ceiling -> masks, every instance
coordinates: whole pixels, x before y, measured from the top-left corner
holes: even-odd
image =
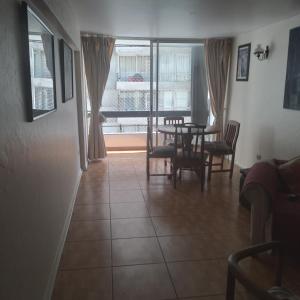
[[[225,36],[232,36],[238,33],[243,32],[250,31],[295,15],[300,14],[300,0],[69,0],[72,2],[79,21],[80,30],[86,32],[91,32],[107,34],[116,36],[137,37],[158,37],[199,38]]]

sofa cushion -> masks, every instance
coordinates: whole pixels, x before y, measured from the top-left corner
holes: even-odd
[[[280,165],[278,168],[280,176],[285,185],[288,187],[290,193],[298,195],[300,195],[300,156],[296,157],[297,158],[292,159],[285,163]]]

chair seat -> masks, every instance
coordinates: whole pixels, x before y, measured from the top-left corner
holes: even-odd
[[[174,146],[167,145],[169,146],[159,146],[153,147],[152,151],[149,153],[150,157],[161,158],[166,158],[173,157],[175,152],[175,150]]]
[[[218,155],[219,154],[232,154],[233,151],[232,150],[230,146],[229,146],[224,142],[209,142],[204,144],[204,150],[212,154]]]

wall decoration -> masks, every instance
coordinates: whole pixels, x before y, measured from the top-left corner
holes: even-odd
[[[250,61],[251,43],[247,43],[249,44],[240,45],[238,48],[237,68],[236,75],[236,80],[239,81],[248,81],[249,71]]]
[[[286,77],[285,87],[284,102],[283,107],[289,109],[300,110],[300,59],[299,55],[300,51],[300,26],[291,30],[290,31],[289,42],[288,57]]]
[[[26,66],[26,88],[28,88],[28,111],[29,121],[35,120],[56,110],[56,98],[55,75],[54,46],[54,35],[45,24],[27,4],[22,2],[24,29],[24,42],[26,45],[24,53],[24,57]]]
[[[73,98],[73,52],[71,48],[67,45],[63,39],[60,42],[60,49],[61,67],[62,89],[62,96],[63,102],[65,102]]]

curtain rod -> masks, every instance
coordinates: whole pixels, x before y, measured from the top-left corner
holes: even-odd
[[[83,37],[105,37],[116,38],[115,36],[104,34],[99,33],[87,32],[80,32],[80,36]]]
[[[91,32],[81,32],[81,37],[107,37],[122,40],[130,39],[135,40],[149,40],[155,42],[175,42],[200,43],[204,43],[205,41],[205,39],[197,38],[157,38],[145,37],[121,36],[117,36],[99,33]]]

